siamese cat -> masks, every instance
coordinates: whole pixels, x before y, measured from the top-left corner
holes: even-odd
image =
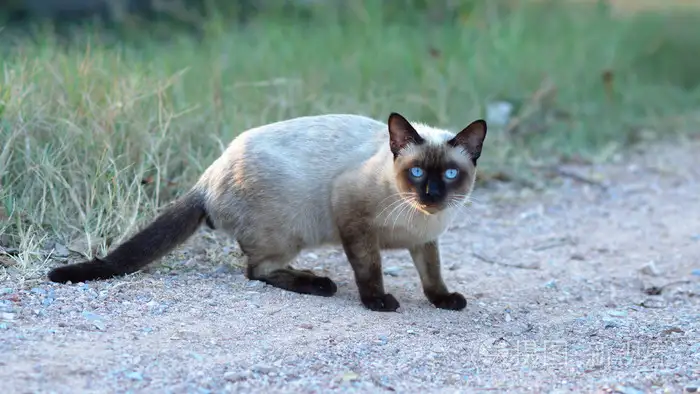
[[[290,264],[303,249],[327,245],[341,245],[352,268],[362,304],[372,311],[396,311],[400,306],[395,297],[385,291],[380,251],[400,248],[408,250],[419,275],[425,297],[437,308],[461,310],[467,305],[461,293],[449,291],[442,277],[438,239],[469,197],[474,184],[477,165],[487,131],[487,123],[479,118],[457,133],[410,122],[399,113],[390,113],[387,124],[361,115],[333,114],[299,117],[249,129],[234,139],[219,158],[208,167],[189,191],[169,206],[149,224],[104,257],[53,269],[47,276],[54,282],[83,282],[133,273],[166,254],[185,241],[204,223],[212,229],[224,231],[237,241],[247,260],[245,276],[288,291],[329,297],[337,292],[336,284],[329,278],[294,268]]]

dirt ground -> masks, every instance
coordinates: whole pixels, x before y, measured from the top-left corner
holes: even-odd
[[[207,230],[203,230],[170,257],[169,263],[130,277],[86,284],[56,285],[42,281],[19,288],[16,283],[0,283],[0,384],[4,393],[77,393],[360,392],[465,392],[492,391],[557,393],[568,392],[692,392],[700,382],[700,189],[700,141],[653,146],[604,166],[570,166],[563,170],[560,185],[543,193],[526,192],[508,185],[477,189],[474,204],[441,239],[445,279],[452,290],[461,292],[468,298],[468,308],[459,312],[434,309],[422,295],[418,278],[407,252],[385,253],[386,289],[397,297],[402,306],[398,313],[370,312],[360,304],[349,265],[338,247],[306,252],[297,265],[329,274],[340,286],[332,299],[295,294],[246,280],[235,264],[238,250]]]

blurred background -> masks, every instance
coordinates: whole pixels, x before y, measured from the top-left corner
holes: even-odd
[[[0,245],[41,248],[45,240],[89,235],[103,240],[121,234],[148,219],[158,207],[186,189],[236,135],[247,128],[290,117],[331,112],[359,113],[385,120],[391,111],[442,127],[459,129],[480,116],[490,124],[479,182],[514,182],[529,187],[544,187],[542,166],[568,161],[589,162],[607,160],[628,147],[678,133],[696,134],[700,120],[700,7],[697,1],[482,0],[1,0],[0,5],[0,187]]]

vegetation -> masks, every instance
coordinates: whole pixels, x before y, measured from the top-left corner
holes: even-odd
[[[151,218],[157,208],[187,188],[237,134],[249,127],[294,116],[331,112],[362,113],[384,120],[392,110],[414,119],[456,129],[485,114],[489,103],[506,100],[516,106],[510,125],[491,124],[481,165],[484,180],[494,173],[525,177],[531,169],[568,159],[600,160],[635,142],[679,132],[694,132],[700,121],[700,61],[696,55],[700,42],[700,18],[687,12],[682,16],[653,14],[616,17],[602,6],[564,5],[559,2],[531,5],[471,1],[438,13],[424,8],[390,7],[383,3],[370,0],[347,2],[341,13],[336,6],[308,6],[303,13],[257,13],[241,25],[215,15],[198,25],[198,33],[170,33],[123,29],[119,35],[86,28],[69,39],[46,28],[33,29],[30,36],[17,36],[13,30],[0,31],[2,73],[0,87],[0,245],[20,250],[11,260],[29,274],[42,268],[43,251],[50,250],[55,240],[67,244],[78,239],[99,246],[98,253]]]

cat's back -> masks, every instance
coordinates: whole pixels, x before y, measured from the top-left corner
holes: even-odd
[[[225,154],[228,161],[247,167],[247,174],[266,179],[274,178],[275,183],[287,184],[286,180],[292,180],[296,182],[307,181],[318,185],[330,181],[341,172],[360,164],[374,155],[383,144],[385,139],[388,144],[388,133],[384,124],[373,119],[359,115],[343,114],[326,114],[328,115],[305,116],[268,124],[248,130],[232,142]]]
[[[244,147],[251,152],[262,153],[270,155],[278,155],[294,159],[302,159],[323,160],[329,156],[333,157],[333,163],[341,156],[349,157],[353,154],[367,154],[372,155],[378,146],[378,142],[382,139],[388,140],[388,133],[385,124],[366,116],[350,114],[326,114],[299,117],[272,123],[250,129],[231,143],[232,147]]]

